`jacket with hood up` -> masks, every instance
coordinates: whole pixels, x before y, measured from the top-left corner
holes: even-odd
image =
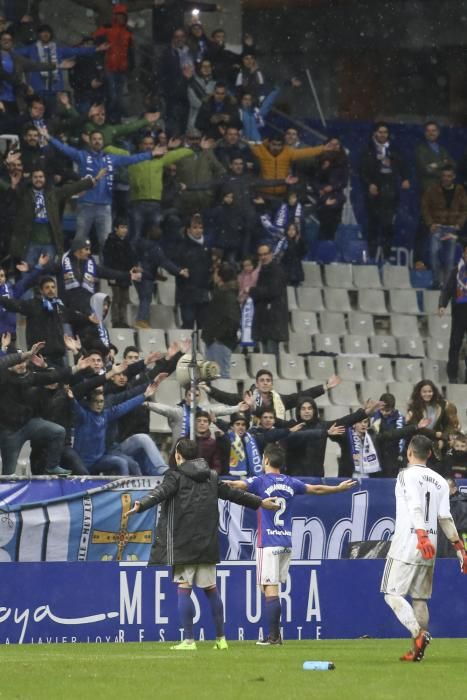
[[[140,513],[158,504],[163,503],[157,523],[155,539],[152,547],[149,561],[149,565],[206,564],[216,564],[220,559],[218,536],[218,523],[219,519],[218,498],[256,509],[260,507],[261,499],[255,495],[232,488],[226,483],[219,480],[217,473],[210,469],[204,459],[193,459],[167,471],[161,484],[141,500]]]
[[[110,48],[106,51],[105,62],[105,67],[108,72],[126,73],[133,68],[133,35],[126,23],[122,25],[117,23],[117,15],[122,14],[127,17],[128,13],[127,6],[122,3],[117,3],[112,10],[112,27],[100,27],[92,34],[96,38],[102,38],[110,44]]]

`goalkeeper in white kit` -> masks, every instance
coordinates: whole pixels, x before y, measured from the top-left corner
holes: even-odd
[[[428,631],[429,615],[427,603],[431,596],[437,540],[438,524],[455,548],[463,574],[467,574],[467,555],[450,513],[449,488],[445,479],[425,465],[433,449],[430,441],[426,436],[418,435],[412,438],[407,450],[408,466],[399,472],[395,487],[396,505],[396,516],[395,529],[388,555],[380,589],[385,595],[385,600],[401,623],[410,631],[413,641],[413,647],[401,657],[401,661],[418,662],[423,659],[426,648],[432,639]],[[406,599],[407,595],[411,597],[412,605]]]

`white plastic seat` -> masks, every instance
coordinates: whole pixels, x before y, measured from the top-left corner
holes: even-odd
[[[139,329],[137,333],[138,337],[138,346],[143,354],[147,354],[156,351],[161,352],[165,352],[167,348],[165,334],[164,330],[158,329],[149,329],[147,330]]]
[[[157,294],[159,303],[165,306],[174,307],[176,306],[175,298],[176,286],[173,281],[168,280],[164,282],[159,282],[157,288]]]
[[[351,264],[332,263],[324,266],[324,271],[325,283],[327,287],[331,287],[343,289],[353,289],[352,266]]]
[[[383,290],[363,289],[358,290],[358,301],[357,305],[359,310],[368,313],[375,315],[387,315],[388,313]]]
[[[349,334],[343,336],[343,349],[344,353],[360,355],[359,354],[369,354],[369,346],[368,337],[360,335],[355,335]]]
[[[275,355],[271,354],[257,353],[252,353],[249,357],[250,376],[255,377],[256,373],[260,370],[266,369],[272,372],[273,376],[277,376],[277,364]]]
[[[150,426],[149,428],[151,433],[155,433],[170,434],[171,430],[169,426],[168,421],[166,417],[154,412],[155,411],[150,411]]]
[[[347,333],[344,313],[324,311],[319,314],[321,333],[326,334],[330,334],[343,335]]]
[[[449,346],[449,337],[435,337],[433,338],[429,338],[427,342],[427,355],[430,360],[447,360],[448,356]]]
[[[322,287],[321,269],[318,263],[303,261],[302,263],[304,274],[304,280],[303,285],[307,287]]]
[[[238,385],[237,381],[233,379],[219,378],[212,382],[212,385],[216,388],[222,391],[230,393],[234,393],[234,394],[238,392]]]
[[[369,399],[378,400],[382,394],[387,393],[387,383],[382,380],[369,380],[361,384],[360,391],[361,396],[360,397],[363,404]]]
[[[374,265],[353,265],[353,283],[356,289],[381,289],[381,280],[378,266]]]
[[[318,335],[314,335],[314,345],[317,352],[333,353],[337,355],[341,353],[340,341],[339,336],[335,334],[326,334],[322,333]]]
[[[351,307],[348,294],[347,289],[328,288],[324,288],[323,292],[324,294],[324,305],[327,310],[333,312],[351,312]]]
[[[440,292],[435,290],[429,290],[423,289],[423,310],[425,314],[438,314]],[[446,314],[451,316],[451,303],[446,308]]]
[[[374,380],[387,382],[392,381],[393,377],[391,360],[389,358],[377,357],[375,358],[366,358],[365,361],[366,378],[369,380]]]
[[[284,395],[295,393],[299,391],[299,387],[294,379],[274,378],[274,390],[278,392],[279,394]]]
[[[393,382],[388,384],[388,392],[394,395],[396,402],[396,408],[405,416],[407,412],[408,404],[411,395],[413,390],[413,384],[408,382]]]
[[[288,348],[289,352],[297,354],[302,353],[309,353],[312,349],[312,339],[310,333],[290,332],[289,335]]]
[[[438,385],[448,383],[447,366],[447,361],[442,359],[432,359],[428,358],[422,361],[422,371],[424,379],[429,379]]]
[[[393,336],[389,335],[377,335],[370,337],[370,348],[372,353],[380,355],[397,355],[397,344],[396,340]]]
[[[248,377],[247,365],[246,364],[246,359],[244,355],[240,353],[232,353],[230,361],[230,378],[241,381]]]
[[[319,356],[310,356],[307,358],[308,374],[309,378],[315,380],[322,381],[326,380],[335,373],[335,363],[333,357]]]
[[[317,314],[313,311],[293,310],[291,313],[291,324],[292,330],[296,333],[303,333],[311,335],[318,332]]]
[[[410,382],[411,384],[415,384],[422,379],[421,365],[420,360],[415,359],[395,358],[395,378],[397,381]]]
[[[297,293],[297,300],[299,309],[303,311],[310,311],[314,312],[324,310],[324,307],[321,288],[307,287],[298,287],[296,291]]]
[[[329,404],[329,406],[323,407],[323,417],[325,421],[332,421],[334,422],[341,418],[351,411],[350,410],[349,407],[340,406]],[[330,444],[335,444],[334,442]]]
[[[417,337],[420,335],[417,321],[413,316],[402,314],[391,314],[391,331],[392,335],[398,338],[403,337]]]
[[[177,328],[174,311],[171,307],[161,305],[151,304],[150,309],[150,323],[153,328],[158,328],[168,330]]]
[[[296,291],[295,287],[289,286],[287,288],[287,294],[288,306],[289,312],[298,308],[297,304]]]
[[[389,309],[392,313],[409,314],[415,314],[419,315],[421,313],[418,306],[417,295],[416,291],[412,289],[410,290],[405,289],[401,290],[395,290],[393,289],[389,291]]]
[[[350,333],[355,335],[366,336],[372,336],[374,333],[374,329],[373,316],[368,313],[364,313],[357,311],[351,311],[348,315],[348,324]]]
[[[361,382],[364,381],[363,367],[361,359],[352,357],[338,357],[336,363],[336,370],[338,375],[345,381]]]
[[[307,376],[305,368],[304,358],[293,354],[280,354],[279,359],[279,376],[284,379],[291,379],[297,381],[306,380]]]
[[[332,404],[347,407],[360,405],[358,397],[355,383],[351,381],[344,381],[328,392],[330,400]]]
[[[424,344],[422,338],[418,337],[403,337],[398,339],[398,344],[399,354],[404,355],[409,355],[413,357],[420,357],[424,358],[426,356]]]
[[[440,317],[437,315],[427,315],[428,327],[428,335],[431,337],[441,338],[445,339],[449,339],[450,334],[451,330],[451,317],[445,316]]]
[[[447,384],[446,389],[446,396],[447,400],[451,402],[456,406],[459,416],[460,422],[463,423],[465,422],[465,412],[467,408],[467,393],[465,385],[459,384]]]
[[[410,289],[412,288],[408,266],[402,266],[386,264],[382,269],[382,279],[383,287],[387,289]]]
[[[133,329],[113,328],[109,330],[109,336],[111,341],[118,349],[121,354],[126,346],[135,345],[135,333]]]

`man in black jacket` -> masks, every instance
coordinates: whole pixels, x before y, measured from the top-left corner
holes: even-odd
[[[238,300],[238,285],[234,268],[227,263],[222,263],[218,271],[214,273],[215,288],[207,310],[206,319],[202,334],[202,339],[206,344],[205,356],[207,360],[218,362],[222,378],[230,378],[230,371],[231,355],[238,342],[238,332],[240,324],[240,306]]]
[[[439,302],[439,315],[442,316],[446,313],[446,309],[451,301],[452,319],[447,371],[450,383],[458,383],[458,376],[459,356],[464,337],[467,333],[467,244],[463,245],[463,255],[457,266],[452,269],[448,278],[441,292]],[[466,361],[466,373],[465,380],[467,383],[467,358]]]
[[[182,322],[182,328],[188,329],[193,328],[196,322],[198,328],[203,328],[209,299],[210,281],[210,268],[211,260],[209,250],[205,245],[203,223],[200,214],[195,214],[192,218],[185,234],[183,242],[179,247],[175,260],[179,267],[187,271],[186,276],[176,276],[176,301],[180,306],[180,310]]]
[[[289,338],[289,332],[288,325],[289,321],[287,293],[287,282],[284,269],[273,258],[273,252],[270,244],[265,244],[258,247],[258,259],[261,266],[256,286],[250,289],[249,293],[254,303],[253,339],[263,344],[263,352],[278,355],[279,349],[279,342],[287,342]]]
[[[218,525],[218,498],[227,500],[256,509],[260,507],[270,510],[279,510],[274,498],[262,499],[251,494],[245,499],[246,494],[219,481],[217,473],[209,469],[204,459],[197,459],[198,449],[196,442],[183,438],[178,441],[175,451],[176,468],[168,471],[165,475],[162,483],[140,501],[135,501],[133,508],[128,511],[127,515],[144,511],[160,503],[164,503],[157,524],[156,535],[151,552],[149,565],[173,565],[173,581],[178,584],[178,605],[180,621],[184,628],[184,641],[170,648],[177,650],[196,651],[193,630],[194,607],[191,597],[192,583],[204,589],[210,604],[216,628],[216,641],[215,648],[223,650],[228,648],[224,634],[223,605],[216,586],[216,564],[219,560]]]

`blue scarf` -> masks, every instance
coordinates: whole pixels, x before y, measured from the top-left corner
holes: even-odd
[[[45,199],[44,190],[38,190],[34,189],[32,190],[34,198],[35,215],[34,222],[41,224],[45,224],[49,223],[48,214]]]
[[[248,296],[241,308],[241,334],[240,345],[243,347],[255,346],[255,342],[252,337],[252,333],[254,314],[254,304],[252,298]]]
[[[190,435],[190,418],[191,410],[189,406],[184,401],[179,405],[181,405],[183,411],[182,422],[182,429],[180,437],[186,437]]]
[[[45,310],[49,312],[53,312],[55,307],[60,312],[60,307],[64,307],[62,300],[56,297],[52,299],[49,299],[43,296],[42,301],[42,305]]]
[[[68,291],[81,287],[92,294],[95,294],[96,265],[93,258],[91,256],[85,263],[85,267],[82,280],[79,282],[75,275],[71,257],[71,252],[69,251],[63,255],[62,260],[63,277],[65,290]]]
[[[370,474],[381,471],[379,460],[373,441],[367,431],[362,439],[358,435],[350,426],[347,430],[347,436],[349,441],[354,467],[354,471],[362,475]]]
[[[262,457],[255,439],[253,435],[247,431],[241,439],[233,430],[229,430],[228,435],[231,445],[229,466],[229,474],[235,476],[254,476],[262,473]]]
[[[467,266],[462,257],[458,265],[456,280],[457,285],[456,294],[456,303],[467,303]]]

